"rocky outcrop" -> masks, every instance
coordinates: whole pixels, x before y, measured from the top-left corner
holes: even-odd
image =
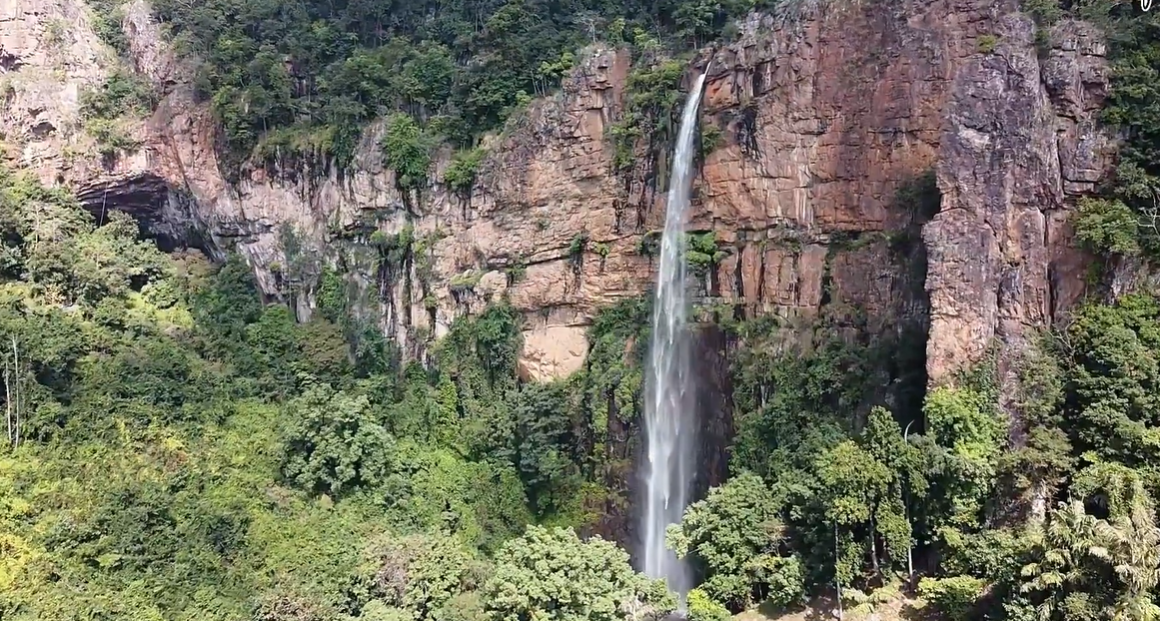
[[[1082,294],[1082,258],[1069,248],[1069,200],[1091,189],[1107,167],[1108,143],[1094,126],[1107,81],[1100,41],[1079,23],[1059,26],[1051,50],[1037,51],[1031,22],[1010,2],[900,0],[889,4],[836,4],[795,18],[754,16],[742,25],[739,41],[704,54],[689,70],[690,77],[711,61],[701,121],[721,129],[722,145],[705,156],[695,183],[691,229],[715,231],[727,255],[705,278],[705,302],[737,304],[747,312],[812,317],[824,309],[844,323],[879,334],[928,331],[926,370],[937,383],[977,360],[994,339],[1018,349],[1031,328],[1056,318]],[[586,352],[585,329],[597,308],[646,292],[654,267],[639,243],[663,218],[663,190],[643,153],[631,172],[615,172],[607,128],[620,118],[631,60],[627,52],[592,48],[555,95],[536,101],[487,142],[488,154],[470,193],[451,192],[439,182],[449,154],[440,156],[427,189],[404,197],[379,155],[380,124],[366,128],[353,163],[345,170],[285,157],[243,170],[238,183],[226,183],[215,148],[215,123],[188,83],[191,72],[171,55],[142,0],[129,4],[125,21],[133,63],[165,96],[154,114],[134,127],[142,147],[112,159],[78,155],[77,92],[105,76],[112,60],[92,35],[80,0],[38,2],[0,1],[0,68],[35,88],[15,85],[2,123],[9,136],[19,136],[20,161],[47,181],[73,184],[91,210],[128,210],[165,244],[197,246],[216,256],[233,247],[250,259],[266,292],[277,297],[291,290],[301,318],[311,315],[313,280],[325,262],[341,261],[369,295],[369,313],[412,354],[443,333],[454,319],[504,295],[527,319],[520,373],[531,380],[559,377],[580,368]],[[52,62],[42,43],[57,12],[69,24],[64,69],[41,82],[36,72]],[[387,270],[374,260],[374,231],[380,239],[401,234],[413,240],[412,251]],[[930,200],[932,178],[944,197]]]
[[[1103,42],[1089,25],[1071,22],[1058,25],[1050,36],[1055,45],[1044,54],[1036,51],[1034,25],[1025,17],[1009,13],[989,22],[994,51],[973,58],[957,72],[946,110],[938,168],[939,186],[943,194],[941,212],[924,228],[924,238],[931,257],[926,287],[931,294],[932,317],[928,343],[928,367],[932,381],[943,381],[992,350],[997,357],[1003,405],[1013,413],[1018,377],[1016,363],[1037,330],[1061,318],[1083,293],[1086,259],[1071,243],[1070,208],[1075,198],[1092,191],[1110,165],[1115,146],[1097,127],[1096,119],[1107,92],[1108,76]]]
[[[75,0],[47,0],[35,2],[24,0],[2,0],[0,4],[0,77],[3,102],[0,118],[6,159],[33,171],[52,184],[71,178],[74,169],[91,167],[97,161],[82,154],[95,153],[92,139],[80,128],[80,96],[84,89],[100,82],[116,59],[95,36],[86,7]]]

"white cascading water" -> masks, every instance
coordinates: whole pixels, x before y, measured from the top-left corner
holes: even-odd
[[[685,563],[665,547],[665,530],[668,525],[679,522],[688,503],[697,447],[695,436],[697,421],[692,401],[691,370],[687,332],[686,271],[684,225],[689,202],[698,108],[705,77],[703,73],[694,83],[684,108],[674,155],[653,311],[650,357],[646,382],[645,423],[647,446],[645,504],[642,519],[644,573],[652,578],[664,578],[670,588],[683,596],[691,587],[691,576]]]

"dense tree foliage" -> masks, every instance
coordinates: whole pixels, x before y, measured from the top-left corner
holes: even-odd
[[[557,83],[581,47],[599,40],[612,43],[665,39],[678,48],[707,42],[733,18],[754,7],[752,0],[635,2],[510,0],[398,4],[362,1],[320,2],[313,0],[214,0],[196,3],[174,0],[156,0],[155,9],[183,51],[200,61],[197,83],[221,122],[229,151],[239,157],[337,156],[341,163],[352,155],[361,125],[374,118],[391,116],[392,133],[401,133],[403,123],[422,125],[425,132],[468,147],[477,134],[498,127],[514,109]],[[389,150],[406,159],[403,186],[419,183],[426,173],[417,152],[405,155]]]
[[[520,621],[528,619],[542,619],[552,621],[614,621],[620,619],[647,619],[665,616],[676,608],[676,600],[660,581],[652,581],[633,571],[629,564],[628,554],[613,544],[597,538],[582,542],[573,531],[559,528],[553,529],[533,526],[521,537],[507,542],[495,557],[495,573],[484,585],[488,618],[492,621]]]
[[[235,256],[216,269],[197,255],[169,257],[139,238],[135,222],[116,212],[97,222],[69,195],[13,175],[0,176],[0,225],[4,230],[0,320],[6,422],[0,479],[0,616],[16,619],[335,619],[463,621],[520,617],[530,610],[554,610],[564,617],[650,620],[674,607],[671,593],[632,572],[625,552],[602,540],[581,541],[571,528],[592,525],[585,502],[605,502],[603,474],[589,449],[592,430],[578,404],[585,384],[522,384],[516,375],[520,317],[504,304],[458,321],[431,354],[429,364],[399,367],[389,348],[369,353],[348,329],[352,324],[339,294],[310,322],[299,324],[283,304],[264,305],[247,265]],[[547,580],[576,587],[573,596],[536,590]],[[623,331],[615,311],[599,331]],[[554,522],[555,530],[523,530],[538,521]],[[572,564],[546,571],[549,558]]]
[[[1160,307],[1153,296],[1133,293],[1112,304],[1091,302],[1078,309],[1067,328],[1047,335],[1020,360],[1019,391],[1010,410],[1000,410],[993,366],[986,361],[976,370],[928,392],[921,412],[900,412],[906,430],[889,410],[875,406],[859,416],[856,409],[867,402],[863,371],[875,364],[873,351],[854,344],[830,345],[805,353],[792,344],[770,345],[780,329],[766,321],[740,325],[735,380],[740,416],[733,479],[687,509],[682,525],[669,530],[670,545],[696,565],[704,581],[695,593],[699,615],[716,618],[722,605],[735,612],[760,601],[791,602],[778,593],[800,593],[802,578],[808,591],[840,587],[843,601],[853,610],[868,610],[898,590],[891,583],[913,571],[918,595],[948,619],[1156,619],[1160,559],[1155,542],[1160,533],[1153,500],[1160,489],[1153,439],[1158,425],[1152,378],[1160,348],[1153,340],[1160,325]],[[796,423],[796,412],[809,412],[809,422]]]
[[[680,556],[695,559],[706,581],[699,587],[701,594],[739,610],[767,600],[783,605],[794,603],[802,597],[804,588],[799,558],[779,555],[779,548],[784,535],[777,501],[761,478],[750,473],[740,473],[723,486],[710,491],[706,499],[692,504],[687,510],[681,524],[669,527],[668,542]]]

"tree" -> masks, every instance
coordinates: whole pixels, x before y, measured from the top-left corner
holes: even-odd
[[[511,458],[518,468],[533,506],[541,516],[567,505],[577,492],[582,481],[579,469],[573,457],[577,440],[572,433],[565,386],[560,383],[548,384],[529,384],[519,392],[512,409],[515,428]]]
[[[927,484],[920,451],[906,442],[901,429],[890,412],[880,406],[871,410],[860,438],[860,443],[876,460],[887,468],[889,479],[886,493],[879,499],[874,508],[873,524],[876,534],[881,536],[883,550],[887,555],[886,564],[902,559],[896,557],[905,549],[909,556],[912,543],[912,530],[904,497],[904,491],[909,498],[921,498],[925,496]],[[883,568],[878,565],[877,541],[871,541],[871,554],[875,570],[883,579]]]
[[[852,535],[855,531],[867,526],[869,549],[877,564],[875,537],[878,531],[875,526],[876,508],[886,499],[892,477],[890,470],[854,441],[848,439],[817,458],[816,467],[822,487],[819,498],[825,517],[835,528],[835,543],[836,571],[839,584],[850,584],[860,570],[865,548],[853,545]],[[839,530],[847,540],[846,546],[839,543]]]
[[[731,613],[726,607],[715,601],[700,588],[694,588],[687,594],[687,613],[689,621],[726,621],[731,617]]]
[[[523,536],[508,542],[496,553],[494,574],[484,585],[483,592],[488,618],[492,621],[621,621],[627,617],[637,620],[660,619],[675,609],[676,600],[660,581],[650,580],[632,570],[627,553],[598,537],[583,542],[571,529],[530,526]]]
[[[743,472],[719,487],[711,489],[707,497],[689,506],[679,525],[670,526],[668,534],[669,544],[681,557],[689,558],[704,571],[705,581],[699,588],[709,597],[738,612],[769,597],[782,605],[791,603],[803,595],[804,586],[797,558],[779,556],[779,545],[783,538],[782,526],[778,518],[779,504],[761,478],[754,474]]]
[[[408,191],[421,189],[426,185],[428,170],[430,166],[430,148],[429,139],[414,118],[407,114],[397,113],[387,120],[386,132],[382,140],[382,152],[386,166],[394,171],[396,184],[400,190]]]
[[[1076,316],[1066,335],[1071,347],[1071,368],[1064,422],[1070,429],[1076,451],[1095,451],[1102,459],[1115,460],[1130,466],[1160,466],[1154,448],[1160,440],[1156,427],[1160,422],[1160,356],[1160,304],[1151,296],[1141,294],[1126,295],[1110,306],[1094,305],[1083,308]]]
[[[477,561],[455,536],[441,534],[436,536],[416,535],[402,538],[386,537],[373,543],[366,552],[370,562],[372,594],[387,606],[404,609],[419,620],[429,619],[456,595],[466,590],[473,575]]]
[[[939,446],[940,474],[932,483],[939,496],[939,502],[944,506],[934,527],[975,528],[980,524],[984,502],[993,488],[998,461],[1005,438],[1004,429],[991,395],[970,387],[955,387],[943,386],[928,393],[922,409],[927,419],[928,435]]]
[[[1139,476],[1132,470],[1119,465],[1096,463],[1078,473],[1072,500],[1062,504],[1049,515],[1046,526],[1035,530],[1033,560],[1022,569],[1027,580],[1021,589],[1032,596],[1041,619],[1108,619],[1128,621],[1154,621],[1160,618],[1160,608],[1152,598],[1160,579],[1160,530],[1157,526],[1152,502]],[[1107,518],[1091,514],[1085,505],[1102,506]]]
[[[288,418],[293,423],[286,436],[282,470],[286,477],[309,491],[336,495],[361,486],[373,486],[383,482],[387,474],[394,442],[383,427],[373,420],[367,397],[347,395],[324,385],[308,386],[301,396],[287,404]]]

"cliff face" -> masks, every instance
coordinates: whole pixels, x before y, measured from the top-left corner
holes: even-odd
[[[1011,360],[1033,328],[1060,316],[1082,294],[1084,258],[1069,247],[1069,202],[1092,188],[1110,162],[1110,143],[1094,125],[1108,83],[1101,41],[1081,23],[1057,25],[1050,49],[1037,50],[1033,24],[1011,4],[969,0],[903,1],[825,9],[797,18],[752,17],[743,27],[739,41],[699,57],[697,68],[710,61],[702,121],[720,128],[724,143],[705,157],[695,184],[692,230],[713,230],[728,254],[705,280],[706,301],[738,303],[750,312],[810,318],[825,308],[878,334],[915,329],[928,334],[926,368],[932,382],[944,381],[999,342],[1001,362]],[[442,335],[453,319],[505,294],[527,318],[520,372],[533,380],[564,376],[581,367],[586,352],[585,327],[598,307],[647,291],[655,266],[637,250],[642,236],[663,222],[663,188],[656,187],[656,164],[641,154],[631,171],[615,173],[606,129],[621,116],[631,58],[623,51],[593,49],[554,96],[535,102],[491,140],[471,193],[452,192],[439,183],[449,155],[439,157],[428,189],[402,194],[378,152],[381,124],[366,128],[353,164],[345,171],[288,158],[243,171],[238,185],[227,184],[215,153],[213,116],[193,96],[189,71],[168,51],[144,3],[131,3],[124,24],[135,66],[165,94],[155,113],[130,127],[141,146],[110,157],[91,156],[77,117],[79,90],[99,82],[117,62],[96,39],[81,0],[0,0],[0,67],[8,84],[3,125],[11,157],[50,183],[72,184],[90,209],[131,211],[165,245],[198,247],[215,256],[234,246],[251,261],[267,294],[293,294],[301,319],[311,314],[313,281],[324,262],[341,260],[372,295],[371,313],[409,352],[420,355],[424,339]],[[414,249],[387,273],[371,267],[365,252],[371,232],[411,235]]]

